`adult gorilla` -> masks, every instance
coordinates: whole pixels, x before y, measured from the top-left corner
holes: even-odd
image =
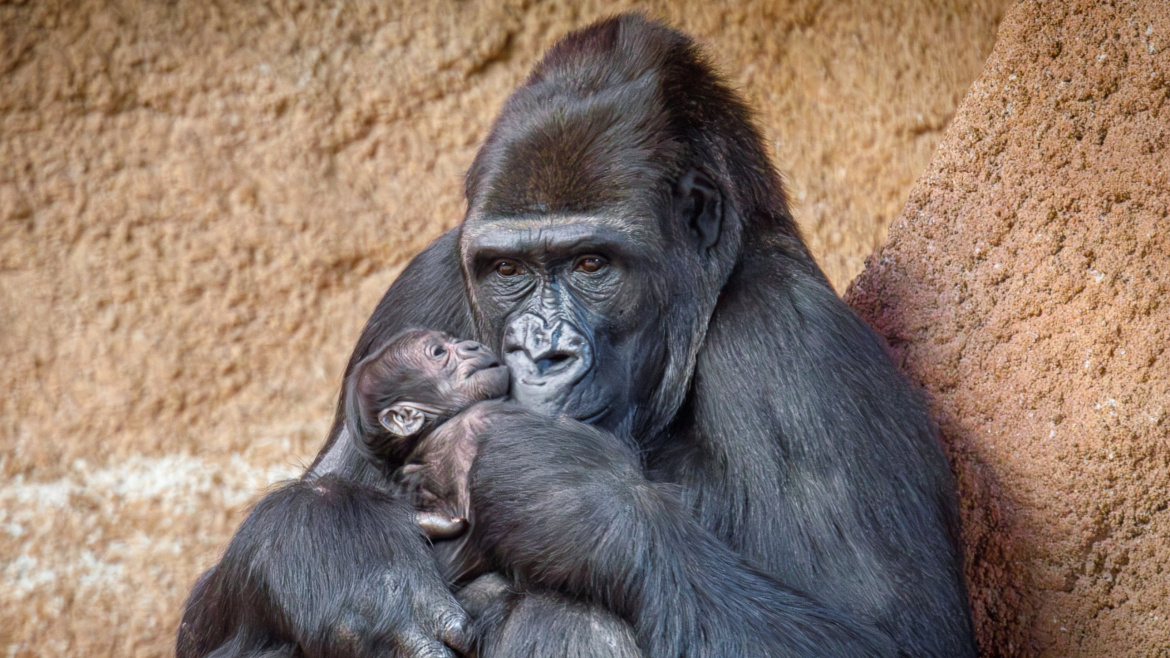
[[[532,421],[501,422],[485,431],[471,482],[476,536],[497,565],[530,593],[486,617],[485,654],[642,653],[649,655],[852,655],[901,651],[911,655],[973,655],[972,633],[957,556],[954,486],[922,402],[892,366],[878,337],[837,298],[801,240],[749,112],[686,36],[634,16],[623,16],[572,34],[555,46],[506,105],[467,175],[467,220],[416,258],[388,291],[360,337],[349,367],[404,326],[424,326],[478,339],[501,350],[514,374],[514,398],[533,410],[580,419],[604,431],[553,432]],[[238,532],[220,564],[196,583],[179,634],[179,656],[269,651],[313,655],[441,655],[469,644],[467,619],[442,582],[406,506],[378,490],[385,476],[359,458],[344,436],[341,410],[328,442],[306,477],[264,498]]]

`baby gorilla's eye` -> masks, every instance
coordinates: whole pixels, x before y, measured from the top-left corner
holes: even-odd
[[[499,275],[507,277],[513,276],[524,273],[524,267],[520,264],[516,262],[508,260],[500,260],[495,264],[494,269]]]
[[[446,348],[441,345],[433,345],[430,349],[430,356],[435,359],[442,358],[447,352]]]
[[[607,263],[606,259],[600,256],[590,255],[581,258],[577,260],[574,267],[575,271],[587,273],[595,273],[604,268]]]

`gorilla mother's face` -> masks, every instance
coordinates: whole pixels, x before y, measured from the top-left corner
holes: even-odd
[[[678,129],[679,120],[662,105],[661,77],[652,69],[610,70],[621,58],[598,60],[598,70],[538,71],[511,97],[467,173],[468,211],[459,236],[461,264],[481,341],[498,350],[511,370],[514,400],[540,413],[563,414],[610,429],[627,428],[637,438],[662,431],[681,405],[709,317],[739,248],[736,236],[724,237],[722,189],[713,182],[721,163],[704,164],[703,151]]]
[[[655,295],[651,260],[646,258],[648,236],[640,235],[638,223],[587,215],[559,214],[512,217],[468,217],[461,239],[462,260],[470,297],[484,341],[498,349],[512,372],[514,400],[540,413],[565,415],[605,427],[617,427],[641,402],[637,391],[652,389],[663,371],[665,340],[657,319],[662,316]]]

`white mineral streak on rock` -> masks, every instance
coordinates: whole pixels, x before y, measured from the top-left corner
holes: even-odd
[[[83,462],[74,463],[74,473],[52,481],[26,481],[21,475],[0,489],[0,526],[13,541],[0,545],[0,572],[8,597],[22,598],[61,579],[76,583],[78,589],[99,588],[117,591],[126,587],[126,557],[135,556],[133,563],[141,563],[143,554],[180,553],[185,541],[180,537],[165,541],[151,540],[144,531],[131,535],[130,541],[99,542],[103,527],[116,525],[133,527],[149,516],[169,526],[177,516],[196,517],[210,500],[220,509],[237,509],[256,499],[265,489],[280,481],[297,477],[302,469],[289,465],[264,466],[252,464],[235,455],[220,464],[184,455],[170,455],[159,458],[135,456],[120,464],[92,470]],[[84,544],[55,542],[62,529],[71,527],[93,529]],[[86,545],[102,546],[97,552]]]

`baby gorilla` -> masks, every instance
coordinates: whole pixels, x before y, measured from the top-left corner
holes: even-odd
[[[433,540],[457,537],[467,528],[470,512],[468,474],[476,454],[476,439],[493,404],[476,404],[505,397],[509,387],[509,370],[490,350],[475,341],[455,339],[437,331],[413,330],[396,335],[382,348],[359,363],[349,379],[348,416],[350,434],[357,448],[380,466],[404,464],[389,477],[395,489],[419,511],[419,523]],[[459,541],[436,543],[440,567],[450,582],[459,581],[480,574],[483,562],[479,552],[471,549],[465,537]]]
[[[492,352],[478,342],[459,340],[436,331],[414,330],[395,335],[386,345],[357,364],[347,383],[347,427],[356,447],[381,468],[388,470],[392,486],[418,510],[419,524],[431,539],[458,539],[434,542],[438,567],[449,583],[457,584],[456,598],[479,628],[477,642],[481,655],[526,655],[599,656],[600,646],[608,658],[635,658],[641,656],[632,627],[605,608],[567,599],[555,592],[528,583],[516,572],[505,578],[506,565],[490,561],[478,533],[472,513],[469,475],[477,456],[479,438],[485,433],[533,443],[534,450],[544,443],[567,441],[580,451],[573,460],[603,462],[617,449],[603,441],[607,436],[573,420],[537,417],[504,398],[508,392],[511,373]],[[570,519],[564,532],[573,531]]]

